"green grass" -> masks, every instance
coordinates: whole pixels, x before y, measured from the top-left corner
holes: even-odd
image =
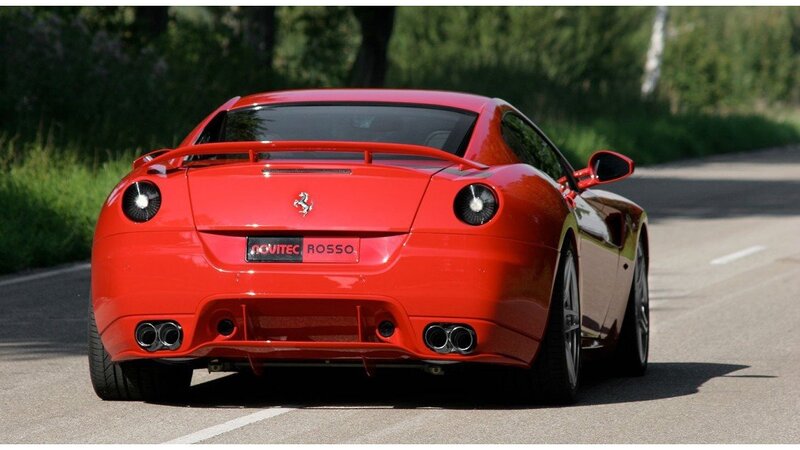
[[[711,115],[669,115],[643,116],[617,118],[611,117],[600,117],[591,121],[544,123],[543,128],[576,167],[584,166],[592,152],[601,149],[611,149],[628,155],[640,166],[719,153],[744,151],[796,143],[800,143],[800,124],[797,120],[775,119],[754,115],[715,116]]]
[[[105,198],[118,181],[129,169],[132,158],[127,157],[100,164],[82,160],[76,156],[79,152],[68,150],[58,151],[39,142],[22,146],[22,151],[16,153],[8,143],[0,163],[0,202],[3,212],[0,218],[0,234],[2,241],[0,248],[0,273],[11,272],[34,267],[41,267],[88,258],[96,219]]]
[[[85,158],[76,148],[59,149],[40,140],[22,145],[0,137],[0,204],[4,213],[0,218],[0,274],[35,267],[41,267],[88,258],[96,219],[103,201],[122,176],[129,171],[135,152],[129,151],[122,156]],[[800,142],[800,120],[772,119],[759,116],[644,116],[638,117],[616,118],[607,117],[581,121],[542,123],[543,127],[567,155],[576,167],[582,167],[590,154],[595,150],[608,148],[627,154],[640,164],[644,165],[716,153],[742,151]]]

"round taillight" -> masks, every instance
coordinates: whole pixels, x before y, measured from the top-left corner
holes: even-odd
[[[484,224],[493,218],[498,209],[498,203],[497,198],[492,189],[485,185],[481,184],[472,184],[463,188],[457,195],[454,202],[454,211],[456,216],[465,223],[475,226]]]
[[[122,209],[127,218],[135,222],[145,222],[153,218],[159,210],[161,203],[161,195],[159,189],[154,183],[146,181],[141,181],[131,184],[125,191],[122,198]]]

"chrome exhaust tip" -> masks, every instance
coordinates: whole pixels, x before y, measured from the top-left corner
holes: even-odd
[[[443,326],[433,324],[427,327],[424,333],[424,342],[429,348],[439,353],[448,353],[449,349],[449,339],[448,332]]]
[[[182,331],[179,325],[174,322],[164,322],[158,329],[158,338],[164,349],[173,350],[180,346],[182,337]]]
[[[423,334],[423,339],[426,346],[435,352],[444,354],[449,353],[469,354],[473,352],[477,344],[477,335],[470,325],[462,324],[438,324],[434,323],[428,325]]]
[[[449,341],[455,351],[462,354],[466,354],[471,353],[475,346],[475,333],[472,329],[462,326],[456,326],[449,330]]]
[[[138,325],[135,332],[135,337],[138,345],[144,349],[150,351],[154,351],[159,347],[158,332],[156,328],[152,323],[145,322]]]

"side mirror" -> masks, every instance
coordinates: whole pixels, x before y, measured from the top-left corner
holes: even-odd
[[[158,149],[145,154],[139,157],[133,161],[132,165],[133,169],[136,169],[147,163],[151,161],[157,157],[171,150],[172,149]]]
[[[578,186],[581,191],[596,185],[608,183],[623,179],[631,175],[634,171],[634,163],[630,158],[615,152],[606,150],[602,150],[595,153],[590,157],[587,168],[575,172],[574,174],[578,181]]]

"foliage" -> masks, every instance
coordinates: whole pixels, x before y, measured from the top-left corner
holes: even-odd
[[[800,97],[800,9],[792,7],[748,8],[674,8],[670,12],[670,32],[665,50],[664,73],[661,95],[676,111],[701,111],[709,113],[721,110],[745,110],[772,104],[796,104]]]
[[[101,163],[87,163],[77,150],[58,151],[40,139],[20,146],[0,137],[0,196],[5,213],[0,219],[0,234],[2,241],[0,248],[0,273],[19,270],[30,267],[39,267],[88,258],[90,251],[94,226],[101,204],[113,187],[130,167],[131,154]]]
[[[584,121],[577,122],[560,121],[543,123],[548,134],[576,167],[584,167],[591,153],[599,149],[612,149],[630,156],[639,166],[724,152],[737,152],[784,145],[800,142],[800,125],[795,122],[767,118],[755,115],[714,116],[699,114],[648,116],[629,116],[622,118],[599,117]]]
[[[765,111],[772,104],[791,106],[800,101],[800,14],[798,8],[713,8],[671,7],[662,81],[657,103],[645,104],[637,96],[653,13],[652,7],[400,7],[397,12],[390,52],[389,86],[461,90],[505,98],[538,120],[588,121],[599,115],[605,117],[668,116],[675,113],[705,113]],[[56,145],[76,147],[89,154],[172,146],[205,114],[233,95],[291,87],[332,87],[344,85],[359,46],[358,25],[349,7],[278,7],[278,40],[271,66],[262,62],[263,50],[253,47],[244,7],[173,7],[167,33],[145,44],[135,34],[133,7],[15,7],[0,10],[0,130],[24,143],[45,132],[52,134]]]
[[[114,155],[128,149],[147,149],[174,145],[202,117],[225,100],[243,92],[275,89],[283,85],[274,75],[251,63],[253,51],[237,42],[237,36],[226,26],[192,22],[177,16],[166,33],[153,45],[142,47],[127,45],[124,33],[111,33],[108,19],[97,20],[77,8],[58,8],[42,10],[31,8],[3,8],[0,17],[0,37],[2,41],[6,75],[0,88],[0,116],[5,133],[20,134],[22,143],[43,132],[51,133],[55,143],[84,149],[89,153],[110,151]]]
[[[350,66],[355,58],[358,44],[358,26],[347,7],[298,7],[280,9],[278,22],[280,23],[279,34],[284,39],[278,47],[276,57],[276,68],[282,71],[297,84],[304,86],[340,86],[345,84]]]
[[[523,103],[535,107],[537,114],[581,114],[588,106],[600,107],[609,96],[637,96],[651,12],[645,8],[494,7],[484,8],[456,7],[401,8],[390,53],[393,65],[389,75],[390,85],[456,89],[505,98],[515,104]]]

